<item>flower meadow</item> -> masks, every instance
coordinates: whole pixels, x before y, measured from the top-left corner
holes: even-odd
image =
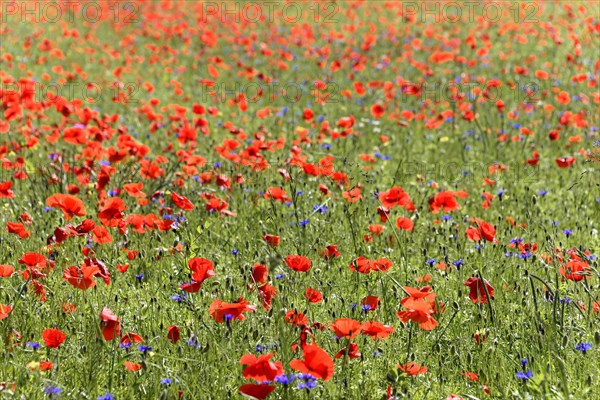
[[[598,260],[600,249],[600,89],[600,6],[594,1],[272,1],[3,1],[0,5],[0,345],[0,398],[13,399],[449,399],[600,399],[600,292]]]

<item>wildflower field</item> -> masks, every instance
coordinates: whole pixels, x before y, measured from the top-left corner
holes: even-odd
[[[597,257],[600,251],[600,5],[593,1],[112,1],[0,1],[0,399],[16,399],[447,399],[600,399],[600,275]]]

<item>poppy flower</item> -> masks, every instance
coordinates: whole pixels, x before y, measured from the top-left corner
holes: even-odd
[[[265,283],[268,277],[268,267],[264,265],[257,263],[252,267],[251,272],[251,277],[252,281],[258,283]]]
[[[142,364],[136,363],[129,361],[125,361],[124,363],[124,367],[128,370],[134,372],[139,371],[141,368],[142,370]]]
[[[295,370],[304,373],[310,374],[317,378],[325,380],[330,380],[334,372],[334,366],[333,359],[325,351],[315,344],[308,344],[303,347],[303,356],[304,360],[292,360],[289,365]]]
[[[145,184],[141,183],[129,183],[123,185],[123,189],[126,191],[129,196],[136,197],[145,197],[146,195],[142,190]]]
[[[99,268],[96,266],[87,266],[85,265],[80,268],[73,266],[66,268],[63,274],[63,279],[69,282],[74,288],[82,290],[86,290],[95,286],[97,282],[92,278],[99,272]]]
[[[7,232],[12,233],[18,235],[21,239],[25,239],[31,236],[31,232],[25,228],[24,224],[14,223],[8,220],[7,224],[6,229]]]
[[[217,274],[214,271],[214,266],[212,262],[204,258],[193,258],[188,261],[188,267],[192,272],[192,283],[188,285],[184,284],[180,286],[183,290],[190,292],[196,292],[200,289],[200,285],[207,279]]]
[[[369,321],[365,322],[361,325],[361,330],[363,335],[370,336],[372,340],[384,339],[388,337],[395,331],[392,325],[385,325],[379,322],[375,321]]]
[[[396,365],[396,368],[410,376],[415,376],[426,373],[429,369],[425,366],[422,366],[416,363],[412,362],[408,362],[408,363],[401,365]]]
[[[369,306],[369,311],[373,311],[377,309],[379,305],[380,299],[376,296],[366,296],[361,300],[361,304],[364,306]]]
[[[304,256],[294,255],[288,255],[285,260],[287,266],[291,269],[298,272],[308,272],[311,267],[311,260]]]
[[[419,324],[420,328],[424,330],[432,330],[439,324],[432,316],[435,311],[430,303],[425,300],[416,300],[411,297],[401,305],[407,310],[397,312],[397,316],[403,323],[407,323],[409,320]]]
[[[280,243],[280,236],[273,235],[269,234],[267,234],[263,236],[263,239],[272,247],[277,247]]]
[[[258,382],[273,381],[278,376],[284,373],[282,362],[274,362],[270,361],[274,354],[275,353],[266,354],[262,354],[257,357],[254,355],[249,353],[241,357],[240,362],[243,365],[247,365],[243,372],[243,376],[247,379],[253,379]]]
[[[312,303],[318,303],[322,301],[323,297],[322,293],[315,289],[311,288],[307,288],[305,292],[305,296],[307,300],[308,301]]]
[[[378,198],[384,207],[389,210],[397,205],[402,207],[408,205],[410,201],[409,195],[400,187],[393,187],[387,191],[379,193]]]
[[[326,246],[326,248],[322,250],[321,254],[325,259],[329,259],[336,258],[341,256],[341,253],[339,252],[336,244],[332,244],[334,245],[330,245]]]
[[[128,332],[121,336],[121,344],[139,343],[143,343],[143,341],[142,337],[137,334],[133,332]]]
[[[98,217],[103,225],[107,227],[118,227],[121,221],[124,217],[124,212],[126,208],[125,204],[121,198],[117,197],[113,197],[108,199],[105,204],[101,208]]]
[[[433,213],[438,213],[441,209],[445,212],[449,212],[461,209],[456,199],[458,197],[464,198],[468,195],[464,192],[442,191],[443,192],[438,192],[435,196],[429,199],[429,203],[430,209]]]
[[[576,160],[576,157],[560,157],[555,159],[556,164],[561,168],[566,168],[574,164]]]
[[[487,281],[480,278],[471,277],[465,282],[465,286],[468,286],[470,290],[469,296],[473,303],[487,303],[488,299],[486,293],[486,288],[491,298],[494,294],[494,289]],[[485,288],[483,287],[485,283]]]
[[[0,277],[2,277],[6,278],[12,276],[12,275],[15,271],[14,267],[10,265],[6,264],[0,264]]]
[[[50,328],[44,330],[42,334],[42,338],[46,346],[50,348],[56,348],[60,346],[64,342],[66,338],[66,334],[58,329]]]
[[[244,395],[253,399],[259,400],[263,400],[271,393],[276,390],[276,387],[271,385],[257,384],[244,384],[238,388],[238,392]]]
[[[286,323],[291,324],[297,326],[308,325],[308,320],[306,316],[302,313],[297,311],[298,310],[289,310],[286,312],[285,319]]]
[[[77,216],[86,216],[86,211],[84,205],[81,199],[73,195],[67,194],[54,194],[46,199],[46,203],[49,207],[56,208],[60,208],[63,212],[66,219],[70,221],[74,215]]]
[[[414,227],[414,225],[413,221],[409,218],[403,217],[399,217],[396,221],[396,226],[400,229],[402,229],[408,232],[412,232]]]
[[[336,320],[332,325],[330,322],[330,328],[339,339],[343,337],[347,339],[352,339],[359,335],[361,331],[361,326],[360,322],[352,319],[346,318],[341,318]]]
[[[172,192],[171,197],[172,200],[175,205],[181,209],[186,211],[190,211],[194,209],[195,207],[191,201],[190,201],[185,197],[178,194],[174,192]]]
[[[167,334],[167,338],[174,344],[176,344],[180,339],[180,329],[177,325],[172,325],[167,328],[168,333]]]
[[[22,255],[18,262],[20,264],[26,265],[28,267],[33,268],[42,269],[46,266],[47,262],[46,258],[41,254],[34,252],[29,252],[31,253],[26,253]]]
[[[346,356],[346,352],[349,358],[350,359],[359,358],[363,355],[357,351],[359,348],[357,343],[350,343],[349,346],[342,348],[335,356],[336,359],[339,359]]]
[[[245,318],[243,315],[244,312],[253,312],[256,310],[256,306],[251,305],[241,297],[234,303],[227,303],[221,300],[215,299],[209,309],[209,313],[215,322],[220,323],[224,322],[226,320],[234,320],[232,319],[244,320]]]
[[[269,187],[264,195],[265,200],[266,199],[271,199],[276,200],[282,202],[287,202],[291,201],[291,200],[283,189],[275,187]]]
[[[120,335],[120,319],[108,308],[104,307],[100,314],[100,325],[104,339],[108,341],[113,340]]]
[[[13,306],[9,305],[0,304],[0,321],[8,317],[8,316],[12,310],[12,307]]]
[[[0,182],[0,198],[14,198],[14,193],[11,189],[13,184],[10,180],[6,182]]]
[[[590,266],[586,261],[576,260],[571,260],[561,266],[559,270],[562,276],[566,279],[577,282],[584,280],[589,274]]]

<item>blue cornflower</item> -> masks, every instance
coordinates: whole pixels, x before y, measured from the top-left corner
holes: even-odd
[[[292,383],[296,378],[294,374],[287,375],[283,374],[281,375],[276,377],[275,380],[276,383],[282,384],[286,386]]]
[[[168,385],[172,383],[172,379],[170,378],[165,378],[161,380],[161,384],[164,385]]]
[[[538,193],[539,195],[544,196],[547,194],[547,191],[542,189],[543,190],[539,190]]]
[[[464,261],[461,259],[458,260],[451,263],[455,266],[458,267],[459,267],[463,265],[464,265]]]
[[[305,226],[309,224],[310,220],[308,219],[304,220],[303,220],[299,222],[300,227],[301,226]]]
[[[518,238],[514,238],[510,240],[510,243],[513,244],[521,243],[524,240],[520,237],[516,237]]]
[[[533,257],[533,254],[529,252],[525,253],[522,253],[518,256],[522,259],[525,259]]]
[[[233,249],[231,252],[231,254],[235,256],[236,255],[240,252],[236,249]]]
[[[221,168],[221,164],[222,166],[221,162],[215,162],[213,165],[214,168],[216,169]]]
[[[371,310],[371,306],[367,304],[365,306],[364,304],[361,308],[363,312],[369,312],[367,311]]]
[[[48,395],[52,395],[59,394],[62,392],[62,389],[58,387],[51,386],[47,386],[44,388],[44,392]]]
[[[152,347],[144,345],[138,345],[138,351],[146,353],[144,352],[152,351]]]
[[[525,380],[529,379],[533,377],[533,374],[531,370],[526,371],[528,372],[517,372],[516,375],[517,378]]]
[[[436,259],[431,258],[433,259],[428,259],[426,262],[431,266],[436,263]]]
[[[512,256],[512,253],[510,252],[507,252],[503,255],[507,258]]]
[[[563,232],[567,237],[568,238],[571,234],[572,236],[573,230],[568,229],[564,229]]]
[[[452,217],[451,215],[444,215],[441,218],[443,219],[441,220],[448,221],[453,218]]]
[[[280,274],[275,275],[275,279],[280,279],[284,278],[285,274],[284,273],[280,273]]]
[[[225,321],[228,322],[229,322],[234,319],[234,315],[230,314],[225,314]]]
[[[591,343],[583,342],[575,345],[575,349],[584,353],[587,351],[592,349],[592,345]]]
[[[528,360],[524,358],[525,359],[521,359],[521,363],[523,368],[525,368],[526,364],[527,366]]]
[[[321,147],[327,150],[330,150],[331,148],[331,144],[322,144]]]
[[[98,395],[97,400],[114,400],[114,396],[112,394],[108,393],[107,393],[104,395],[99,396]]]
[[[136,279],[138,279],[140,281],[144,278],[145,274],[143,273],[136,275]]]
[[[357,303],[353,303],[348,306],[352,309],[355,309],[358,305]]]
[[[128,349],[132,347],[132,343],[131,342],[128,342],[124,343],[120,343],[119,347],[123,349]]]
[[[255,352],[260,353],[262,353],[263,349],[263,346],[259,344],[258,343],[255,347]]]
[[[35,342],[28,341],[27,343],[26,341],[27,346],[31,347],[33,350],[37,350],[40,346],[40,344]]]

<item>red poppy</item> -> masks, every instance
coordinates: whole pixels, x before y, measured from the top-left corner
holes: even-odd
[[[411,297],[402,305],[406,310],[398,312],[397,315],[400,320],[405,323],[412,321],[419,324],[420,328],[424,330],[432,330],[439,324],[432,316],[435,312],[431,304],[425,300],[416,300]]]
[[[361,304],[364,306],[370,306],[369,311],[373,311],[377,309],[379,305],[380,299],[376,296],[367,296],[362,299]]]
[[[471,381],[478,381],[478,377],[479,378],[477,374],[473,372],[462,372],[461,375]]]
[[[308,320],[306,316],[302,313],[297,311],[298,310],[289,310],[286,312],[285,319],[286,323],[291,324],[297,326],[308,325]]]
[[[413,362],[411,362],[401,365],[396,365],[396,369],[397,368],[408,375],[414,376],[426,373],[429,369],[425,366],[422,366],[418,364]]]
[[[0,182],[0,198],[14,198],[14,194],[12,190],[9,190],[12,188],[12,184],[14,184],[10,181],[6,181],[8,182]]]
[[[337,244],[332,244],[334,245],[329,245],[324,249],[323,249],[321,253],[324,258],[329,259],[340,257],[341,255],[337,248]]]
[[[322,301],[323,297],[322,293],[315,289],[311,288],[307,288],[305,292],[305,296],[308,301],[312,303],[318,303]]]
[[[180,339],[180,329],[177,325],[172,325],[167,328],[168,332],[166,337],[174,344],[176,344]]]
[[[281,362],[274,362],[270,361],[274,354],[275,353],[266,354],[262,354],[257,357],[254,355],[249,353],[241,357],[240,362],[243,365],[247,365],[243,372],[243,376],[247,379],[253,379],[258,382],[273,381],[278,376],[284,374],[283,366]]]
[[[8,317],[8,316],[12,310],[12,307],[13,306],[9,305],[0,304],[0,321]]]
[[[104,339],[108,341],[113,340],[120,335],[120,321],[118,317],[108,308],[104,307],[100,314],[100,325]]]
[[[263,239],[272,247],[277,247],[280,243],[280,236],[273,235],[269,234],[267,234],[263,236]]]
[[[99,272],[99,268],[96,266],[87,266],[85,265],[80,268],[76,266],[72,266],[66,269],[63,274],[63,279],[69,282],[74,288],[82,290],[86,290],[95,286],[97,282],[92,278]]]
[[[362,354],[358,352],[358,344],[354,343],[350,343],[348,347],[345,347],[340,350],[335,356],[336,359],[339,359],[343,357],[347,354],[349,358],[350,359],[359,358],[363,355]]]
[[[133,332],[128,332],[121,336],[121,344],[139,343],[143,343],[143,341],[142,337],[137,334]]]
[[[53,329],[45,329],[42,334],[42,338],[44,341],[46,346],[50,348],[56,348],[60,346],[64,342],[66,338],[66,334],[60,330],[51,328]]]
[[[330,328],[339,339],[343,337],[347,339],[352,339],[359,335],[361,331],[361,323],[355,320],[347,318],[341,318],[336,320],[332,325],[330,322]]]
[[[304,256],[294,255],[288,255],[285,260],[287,266],[291,269],[298,272],[308,272],[311,267],[311,260]]]
[[[73,216],[86,216],[86,211],[83,202],[77,197],[73,195],[65,194],[54,194],[46,199],[46,204],[50,207],[59,208],[63,211],[64,215],[67,220],[71,220]]]
[[[224,322],[226,318],[242,320],[246,319],[243,315],[244,312],[253,312],[256,310],[256,306],[251,305],[241,297],[234,303],[227,303],[221,300],[215,299],[209,308],[209,312],[214,321],[218,323]]]
[[[15,223],[8,221],[7,224],[6,231],[17,235],[22,239],[24,239],[28,238],[31,234],[31,232],[25,228],[24,224]]]
[[[132,362],[128,361],[125,361],[124,364],[125,368],[130,371],[135,372],[140,370],[141,368],[142,370],[142,364]]]
[[[400,206],[402,207],[408,205],[410,201],[409,195],[400,187],[393,187],[387,191],[381,192],[378,196],[379,200],[386,209],[390,209],[396,206]]]
[[[277,295],[277,289],[273,286],[266,282],[264,285],[258,287],[259,295],[261,302],[261,304],[265,310],[269,311],[271,308],[272,299]]]
[[[283,202],[287,202],[291,201],[291,200],[283,189],[275,187],[269,187],[264,195],[265,200],[266,199],[271,199]]]
[[[465,286],[468,286],[470,290],[469,296],[473,303],[487,303],[488,299],[486,293],[486,288],[491,298],[494,294],[494,289],[487,281],[480,278],[471,277],[465,282]],[[483,287],[485,283],[485,288]]]
[[[246,384],[239,387],[238,392],[242,394],[253,399],[259,400],[263,400],[271,393],[276,390],[276,387],[271,385],[257,384]]]
[[[402,229],[408,232],[412,232],[414,227],[414,225],[413,221],[409,218],[403,217],[399,217],[396,221],[396,226],[400,229]]]
[[[103,225],[107,227],[117,227],[120,223],[124,216],[124,212],[126,208],[125,204],[121,198],[117,197],[113,197],[108,199],[98,214],[98,217]]]
[[[588,263],[580,260],[572,259],[560,267],[560,272],[563,277],[569,280],[577,282],[585,279],[589,274],[590,267]]]
[[[561,168],[566,168],[574,164],[576,160],[576,158],[574,157],[560,157],[555,159],[556,164]]]
[[[252,267],[251,272],[251,278],[253,282],[258,283],[265,283],[268,277],[268,267],[264,265],[257,263]]]
[[[0,267],[0,277],[10,277],[15,271],[14,267],[10,265],[6,264],[1,264]]]
[[[174,192],[172,192],[171,197],[174,204],[178,207],[183,210],[190,211],[194,209],[195,207],[191,201],[190,201],[185,197],[178,194]]]
[[[454,211],[459,209],[460,207],[456,200],[456,197],[460,197],[464,198],[468,195],[464,192],[443,191],[438,193],[433,197],[429,199],[429,203],[430,209],[433,213],[438,213],[441,209],[445,212],[449,212]]]
[[[362,334],[370,336],[372,340],[384,339],[388,337],[395,331],[392,325],[385,325],[379,322],[375,321],[364,322],[361,326]]]
[[[325,351],[315,344],[308,344],[303,347],[303,356],[304,360],[291,360],[290,365],[293,369],[303,373],[307,373],[317,378],[326,380],[330,380],[334,372],[334,365],[333,360]]]

